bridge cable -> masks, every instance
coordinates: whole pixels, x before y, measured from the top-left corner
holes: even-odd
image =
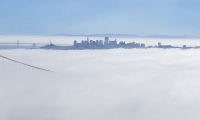
[[[6,57],[1,55],[0,56],[0,57],[11,61],[13,62],[17,62],[16,63],[24,65],[30,67],[40,70],[48,72],[58,73],[50,70],[49,70],[38,67],[31,65],[20,62]]]

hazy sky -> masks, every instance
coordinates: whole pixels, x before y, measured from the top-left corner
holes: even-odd
[[[97,33],[101,34],[106,33],[121,33],[126,34],[149,35],[155,34],[174,35],[193,35],[198,36],[199,32],[200,24],[200,1],[198,0],[0,0],[0,34],[53,34],[58,33],[81,34],[92,34]]]

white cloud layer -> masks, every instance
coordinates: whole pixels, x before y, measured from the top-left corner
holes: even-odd
[[[0,59],[0,119],[3,120],[52,120],[136,120],[187,120],[189,119],[196,120],[200,118],[198,113],[200,104],[199,72],[200,64],[200,50],[158,49],[114,49],[110,50],[57,51],[47,50],[1,50],[0,54],[14,59],[29,64],[59,72],[59,74],[49,73],[36,70],[19,65]]]

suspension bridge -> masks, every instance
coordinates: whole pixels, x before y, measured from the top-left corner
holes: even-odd
[[[0,43],[0,49],[9,49],[24,48],[32,49],[35,48],[39,48],[48,44],[49,43],[33,43],[23,42],[19,42],[19,40],[16,41],[18,42],[8,42]],[[56,44],[54,45],[65,46],[69,46],[69,44]],[[51,45],[51,40],[50,43]]]
[[[36,66],[24,63],[10,58],[6,57],[2,55],[0,55],[0,59],[1,61],[0,66],[1,70],[0,71],[0,75],[4,74],[5,76],[5,74],[10,75],[10,73],[19,73],[23,74],[28,72],[31,73],[41,73],[41,72],[45,73],[43,72],[48,73],[57,73],[57,72],[43,68]]]

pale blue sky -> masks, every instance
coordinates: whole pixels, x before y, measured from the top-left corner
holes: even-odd
[[[200,30],[200,0],[0,0],[0,34],[18,34],[22,35],[31,34],[44,34],[44,35],[60,33],[75,34],[93,34],[118,33],[125,34],[148,35],[160,34],[161,35],[188,35],[199,36]]]

